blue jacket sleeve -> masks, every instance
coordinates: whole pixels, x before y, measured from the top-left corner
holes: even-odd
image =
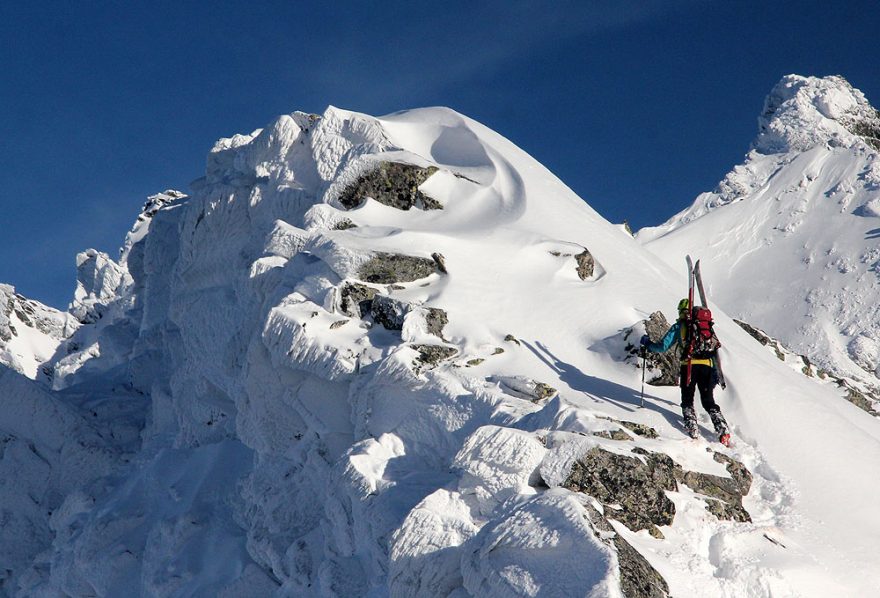
[[[663,353],[669,350],[677,341],[680,335],[681,326],[680,322],[676,322],[667,332],[661,341],[656,343],[651,343],[646,347],[649,351],[657,353]]]

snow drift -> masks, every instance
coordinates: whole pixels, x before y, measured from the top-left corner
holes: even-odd
[[[733,449],[687,439],[679,424],[677,388],[652,387],[639,410],[639,373],[627,352],[650,312],[676,306],[685,279],[600,216],[532,158],[486,127],[448,109],[423,109],[378,118],[331,108],[321,116],[296,113],[280,117],[264,129],[217,142],[189,196],[172,191],[150,198],[116,261],[91,251],[78,260],[80,283],[72,310],[82,323],[43,365],[48,379],[33,381],[10,371],[0,377],[3,401],[14,395],[23,407],[0,414],[0,465],[25,481],[4,487],[3,509],[40,534],[21,546],[4,535],[0,590],[11,595],[448,596],[787,596],[868,595],[880,586],[874,558],[880,548],[880,528],[872,514],[880,483],[870,473],[880,454],[878,422],[779,362],[721,312],[716,323],[727,350],[729,389],[719,398],[739,440]],[[804,436],[828,440],[803,446]],[[34,417],[53,422],[47,431]]]

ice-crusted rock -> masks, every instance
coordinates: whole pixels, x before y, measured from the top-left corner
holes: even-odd
[[[280,220],[277,220],[267,240],[265,251],[269,254],[283,257],[289,259],[301,251],[306,245],[311,235],[306,231]]]
[[[858,139],[876,148],[880,147],[880,115],[869,103],[862,92],[854,88],[841,76],[830,76],[821,78],[787,75],[775,86],[767,97],[759,121],[759,135],[754,144],[755,149],[764,154],[807,150],[818,145],[826,143],[837,146],[849,146]]]
[[[541,480],[536,472],[547,450],[533,434],[517,430],[495,426],[485,426],[480,428],[469,437],[453,460],[453,469],[461,473],[458,490],[465,496],[475,500],[481,513],[487,516],[497,504],[511,496],[531,493],[530,483],[534,484]]]
[[[480,530],[472,519],[470,509],[459,494],[442,489],[429,495],[413,508],[395,532],[391,542],[389,571],[388,575],[390,595],[395,598],[424,597],[450,595],[463,586],[461,563],[463,545]]]
[[[77,285],[73,301],[70,307],[70,313],[79,321],[83,323],[92,323],[97,321],[105,314],[109,304],[118,298],[126,286],[131,283],[131,278],[126,269],[122,267],[110,258],[107,254],[93,249],[77,254],[76,262],[77,268]]]
[[[498,598],[516,595],[580,596],[609,594],[614,591],[609,585],[617,564],[614,552],[596,537],[584,508],[574,496],[557,488],[523,500],[510,501],[504,514],[485,525],[471,541],[462,559],[464,588],[472,595]]]
[[[0,427],[0,479],[0,519],[0,594],[17,591],[19,576],[38,554],[50,548],[54,540],[63,541],[65,534],[57,532],[66,512],[83,492],[95,492],[97,479],[115,472],[121,464],[122,444],[109,443],[77,408],[60,400],[31,380],[4,367],[0,367],[0,401],[3,411]],[[108,428],[127,440],[131,431]],[[92,506],[86,497],[80,511]],[[136,439],[138,430],[135,423],[133,433]],[[143,402],[131,397],[142,408]]]

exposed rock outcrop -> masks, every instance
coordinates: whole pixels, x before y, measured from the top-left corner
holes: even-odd
[[[563,484],[566,489],[591,495],[607,507],[608,516],[621,522],[634,531],[646,529],[655,537],[663,537],[657,526],[672,524],[675,512],[675,505],[666,495],[667,491],[676,491],[676,465],[669,456],[654,453],[647,455],[644,461],[638,458],[618,454],[596,447],[574,463],[570,474]]]
[[[658,526],[671,525],[675,514],[675,506],[665,493],[677,490],[680,483],[707,497],[707,509],[718,518],[744,522],[752,520],[742,504],[742,499],[750,489],[752,478],[745,466],[729,457],[716,452],[715,460],[726,465],[730,478],[685,470],[667,455],[649,452],[638,447],[631,450],[636,456],[629,456],[594,447],[574,463],[570,473],[562,486],[570,490],[590,495],[606,506],[606,516],[619,521],[634,531],[646,529],[653,536],[663,538]]]
[[[380,324],[388,330],[398,331],[402,330],[405,317],[411,308],[412,304],[383,295],[375,295],[371,304],[370,312],[375,322]]]
[[[432,275],[436,270],[435,260],[412,256],[379,252],[361,266],[358,273],[361,280],[372,283],[381,284],[391,284],[401,282],[410,282]]]
[[[358,208],[368,197],[388,206],[402,210],[408,210],[414,207],[426,210],[442,209],[443,205],[421,192],[418,188],[432,175],[439,170],[435,167],[423,168],[415,165],[392,162],[380,162],[376,168],[363,175],[339,194],[338,200],[346,209]]]
[[[581,280],[585,280],[593,276],[595,267],[595,261],[591,253],[585,248],[583,252],[574,256],[577,263],[577,273]]]
[[[625,598],[667,598],[669,594],[669,588],[667,583],[657,570],[653,568],[647,560],[613,529],[609,522],[594,508],[589,504],[585,506],[597,537],[603,541],[614,546],[617,552],[620,575],[620,588]]]
[[[834,382],[840,389],[844,391],[843,398],[870,414],[876,416],[880,416],[880,409],[876,406],[880,401],[880,394],[874,386],[848,378],[836,376],[814,366],[807,356],[797,354],[787,348],[777,340],[771,337],[763,331],[747,323],[737,320],[733,320],[745,331],[756,340],[773,351],[779,360],[787,363],[808,377],[815,378],[819,381]]]
[[[645,361],[649,370],[660,372],[647,380],[648,384],[655,386],[677,386],[680,367],[679,351],[671,350],[665,353],[656,353],[648,352],[645,357]],[[671,326],[661,311],[655,311],[644,322],[646,333],[652,342],[659,342]],[[638,354],[639,349],[633,341],[628,347],[631,354]]]
[[[376,289],[363,284],[347,282],[340,289],[339,309],[344,313],[352,317],[360,318],[371,312],[372,301],[378,292]]]
[[[455,348],[450,346],[434,344],[414,344],[410,346],[418,352],[415,365],[417,369],[435,366],[444,360],[454,357],[459,351]]]

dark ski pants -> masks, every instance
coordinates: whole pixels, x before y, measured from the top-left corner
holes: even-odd
[[[720,408],[714,401],[713,390],[716,383],[714,368],[710,366],[701,364],[695,364],[691,366],[691,375],[690,384],[686,386],[687,370],[687,365],[683,364],[680,372],[681,404],[682,410],[693,409],[694,403],[695,390],[699,388],[701,403],[704,409],[711,414],[720,412]]]

